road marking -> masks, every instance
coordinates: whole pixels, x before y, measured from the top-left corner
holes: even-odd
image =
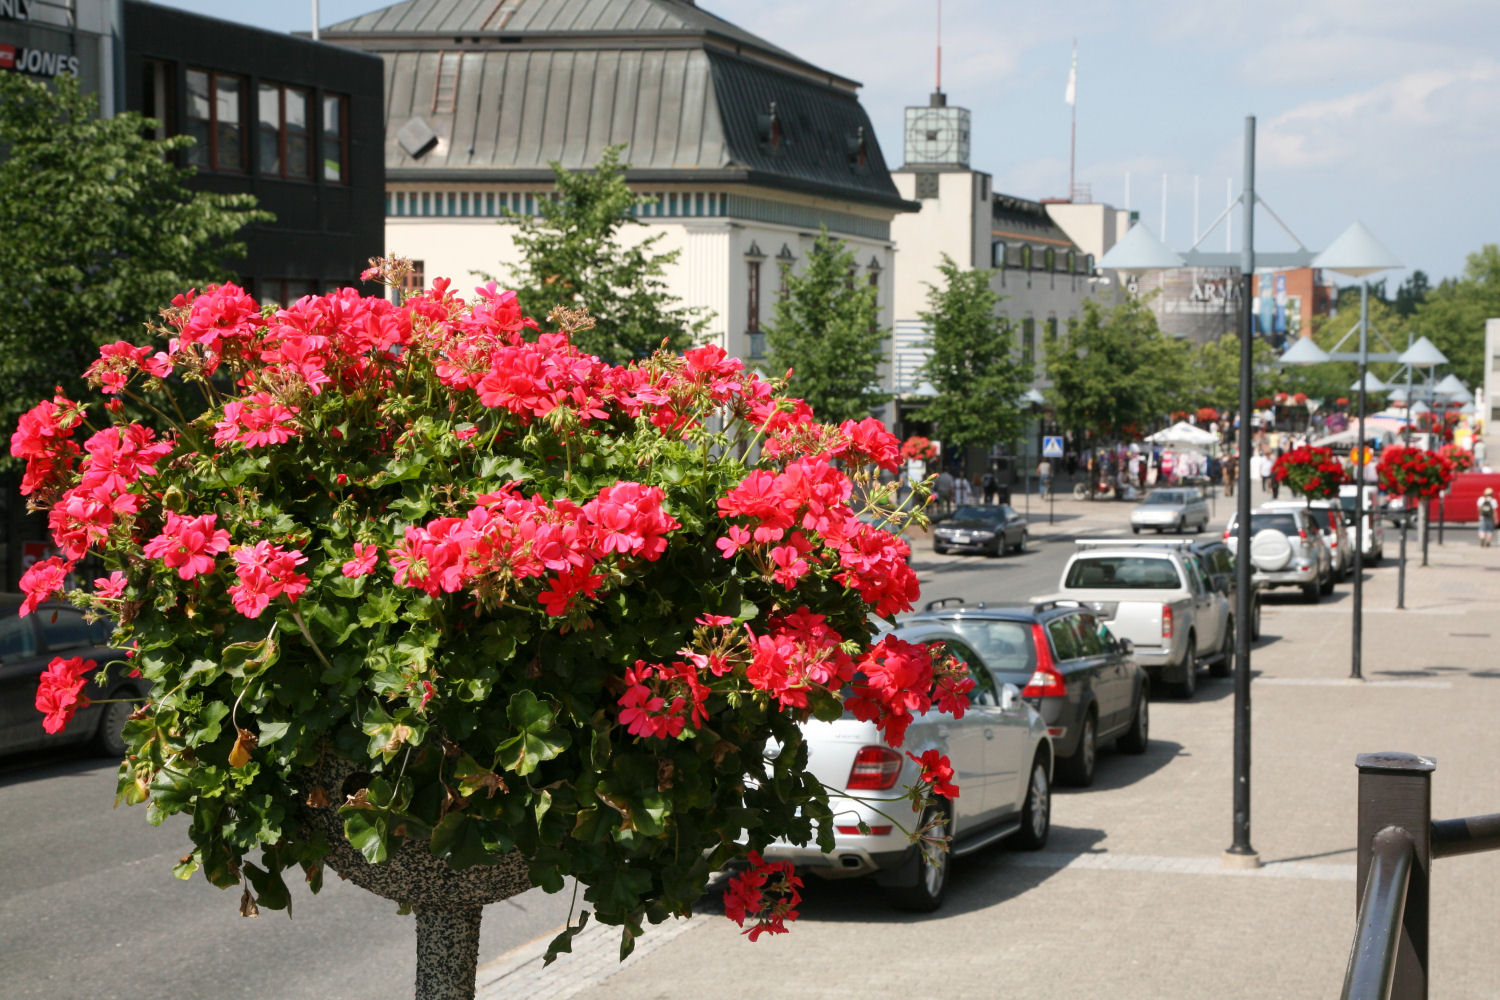
[[[1272,612],[1279,615],[1283,613],[1304,614],[1318,614],[1322,615],[1352,612],[1352,607],[1336,606],[1298,606],[1269,603],[1262,603],[1263,611]],[[1379,614],[1461,616],[1471,613],[1469,609],[1451,609],[1447,608],[1417,609],[1375,608],[1364,607],[1363,614]]]
[[[1359,687],[1385,687],[1420,688],[1446,690],[1452,688],[1452,683],[1447,681],[1427,680],[1359,680],[1351,678],[1318,678],[1261,677],[1253,679],[1255,685],[1314,686]]]
[[[1120,854],[1105,852],[1071,853],[1045,852],[1006,854],[1003,863],[1032,868],[1127,871],[1172,874],[1321,880],[1326,881],[1355,881],[1356,865],[1297,861],[1269,862],[1256,869],[1227,869],[1219,856],[1160,856]]]
[[[571,953],[561,955],[551,966],[543,966],[543,959],[550,941],[562,928],[556,928],[526,944],[519,946],[479,968],[476,977],[476,1000],[564,1000],[598,984],[622,969],[626,969],[702,921],[700,916],[687,919],[672,919],[658,925],[648,926],[629,957],[623,963],[618,959],[621,928],[593,923],[573,938]]]

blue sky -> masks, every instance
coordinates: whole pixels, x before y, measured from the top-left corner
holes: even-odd
[[[1166,207],[1165,242],[1180,250],[1194,242],[1194,180],[1200,229],[1224,209],[1227,181],[1240,192],[1244,117],[1257,116],[1257,190],[1308,248],[1326,247],[1351,221],[1362,220],[1407,266],[1388,275],[1393,286],[1418,267],[1434,281],[1461,273],[1466,254],[1500,238],[1500,53],[1500,5],[1488,0],[1262,0],[1256,5],[1212,0],[1074,0],[1066,4],[948,0],[943,5],[943,85],[950,101],[973,111],[973,165],[995,175],[996,190],[1032,199],[1065,195],[1068,181],[1069,116],[1064,94],[1073,39],[1078,44],[1077,177],[1099,200],[1123,207],[1128,203],[1159,236]],[[890,164],[900,163],[902,107],[925,103],[934,83],[936,0],[700,0],[701,6],[822,67],[863,82],[862,99]],[[170,5],[232,20],[249,19],[270,29],[304,31],[310,26],[310,0],[171,0]],[[321,0],[323,24],[380,8],[380,0]],[[1294,245],[1263,210],[1256,220],[1257,247],[1268,251]],[[1203,243],[1210,250],[1226,246],[1222,226]]]

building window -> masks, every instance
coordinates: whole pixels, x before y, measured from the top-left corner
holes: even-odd
[[[258,171],[264,175],[301,179],[311,179],[308,119],[308,94],[306,90],[273,83],[260,83],[258,90]]]
[[[748,334],[749,348],[749,355],[751,359],[763,359],[766,355],[766,334],[763,332],[753,331]]]
[[[1049,272],[1056,271],[1056,251],[1052,248],[1046,248],[1044,255],[1044,269]]]
[[[761,258],[747,260],[747,329],[753,332],[759,330]]]
[[[1059,324],[1056,316],[1049,316],[1046,321],[1044,331],[1044,340],[1049,344],[1056,341],[1059,329]]]
[[[424,260],[411,260],[412,269],[404,278],[401,286],[403,300],[407,295],[419,293],[425,289]]]
[[[305,296],[317,294],[317,282],[306,279],[271,278],[259,280],[260,298],[264,301],[271,301],[283,306],[288,306]]]
[[[347,148],[348,130],[346,125],[348,98],[342,95],[324,95],[322,103],[322,118],[321,149],[324,180],[342,183],[348,182],[348,152]]]
[[[174,64],[154,59],[145,59],[142,64],[143,72],[142,88],[143,102],[142,111],[146,116],[156,120],[157,124],[150,134],[158,140],[177,133],[175,118],[176,96]]]
[[[195,143],[188,151],[188,163],[204,170],[244,173],[245,169],[245,147],[243,131],[243,104],[246,87],[244,77],[190,68],[186,73],[187,99],[187,134],[195,139]]]
[[[1024,246],[1021,250],[1021,268],[1028,270],[1032,269],[1033,253],[1031,246]]]
[[[992,241],[991,268],[1003,269],[1006,265],[1006,244],[1002,241]]]
[[[1035,359],[1035,322],[1033,317],[1027,317],[1022,320],[1022,363],[1028,365],[1033,364]]]

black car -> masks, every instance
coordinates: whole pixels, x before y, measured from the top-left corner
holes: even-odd
[[[127,717],[150,688],[144,679],[128,677],[124,650],[109,645],[113,625],[108,620],[86,621],[81,611],[65,603],[44,603],[27,617],[18,617],[19,596],[0,602],[0,753],[90,741],[100,754],[119,757],[125,753],[122,730]],[[43,728],[43,714],[34,707],[39,680],[53,657],[94,659],[100,668],[108,668],[104,686],[95,682],[96,671],[90,671],[83,694],[93,703],[80,709],[60,733],[48,735]],[[99,704],[102,698],[135,700]]]
[[[1200,568],[1212,587],[1228,597],[1232,609],[1237,609],[1236,597],[1237,583],[1234,551],[1219,538],[1195,541],[1190,547],[1190,551],[1197,557]],[[1252,586],[1251,599],[1251,640],[1260,638],[1261,606],[1260,588]]]
[[[1149,738],[1149,678],[1133,659],[1130,643],[1115,638],[1093,612],[1070,602],[1017,605],[944,605],[934,601],[925,612],[905,617],[902,624],[938,621],[973,644],[990,667],[997,684],[1014,683],[1046,721],[1056,757],[1055,772],[1059,780],[1082,787],[1093,783],[1098,747],[1113,740],[1122,751],[1137,754],[1145,752]]]
[[[933,527],[933,551],[940,554],[950,551],[978,552],[991,556],[998,556],[1004,551],[1023,552],[1027,538],[1027,523],[1024,517],[1008,505],[961,505],[951,514]]]

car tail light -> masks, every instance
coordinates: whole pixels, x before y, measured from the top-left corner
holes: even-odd
[[[900,754],[886,746],[871,745],[860,748],[857,752],[846,785],[847,789],[883,790],[891,788],[895,785],[901,771],[903,760]]]
[[[882,836],[891,833],[893,825],[872,825],[868,827],[868,835],[873,836]],[[858,825],[837,825],[835,828],[839,834],[848,835],[862,835]]]
[[[1066,683],[1063,676],[1057,671],[1044,628],[1041,624],[1032,624],[1032,631],[1037,663],[1033,674],[1022,692],[1023,697],[1064,697],[1066,693]]]
[[[1231,538],[1233,529],[1230,527],[1226,527],[1223,537],[1226,542]]]
[[[1171,639],[1174,633],[1174,620],[1172,606],[1163,603],[1161,614],[1161,637],[1164,639]]]

